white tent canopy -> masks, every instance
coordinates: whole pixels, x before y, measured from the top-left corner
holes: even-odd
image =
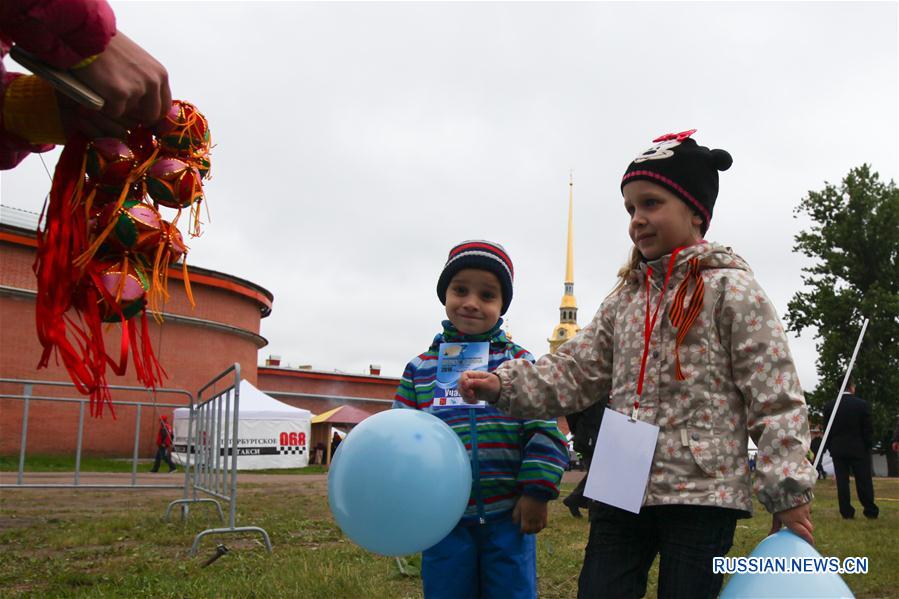
[[[246,380],[242,380],[239,389],[239,400],[238,431],[236,444],[238,455],[238,469],[267,469],[304,467],[308,465],[312,414],[307,410],[294,407],[268,396]],[[173,457],[182,465],[186,459],[189,413],[189,408],[176,408],[174,412],[174,442]],[[228,415],[229,422],[234,410],[233,394]],[[224,446],[224,433],[221,433],[219,447]],[[231,453],[222,449],[220,454],[223,458]],[[224,427],[224,403],[222,413]]]

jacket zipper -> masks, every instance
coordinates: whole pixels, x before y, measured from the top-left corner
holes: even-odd
[[[486,523],[484,508],[480,487],[479,464],[478,447],[477,426],[476,413],[477,409],[473,408],[469,408],[469,418],[471,434],[472,458],[472,470],[474,491],[476,500],[479,522],[482,525]]]

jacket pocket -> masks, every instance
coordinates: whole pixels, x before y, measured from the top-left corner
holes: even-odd
[[[687,430],[687,436],[690,452],[695,463],[705,475],[711,478],[719,478],[724,474],[721,468],[722,462],[722,458],[717,444],[715,444],[709,431],[702,431],[695,429]]]

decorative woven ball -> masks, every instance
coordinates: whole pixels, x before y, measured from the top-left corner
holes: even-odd
[[[204,116],[192,104],[176,100],[165,117],[156,126],[156,132],[162,147],[166,150],[181,156],[190,156],[207,151],[210,139],[208,124]]]
[[[175,158],[162,158],[153,163],[147,171],[145,178],[148,193],[152,199],[164,206],[175,209],[188,207],[195,201],[201,199],[203,194],[201,181],[199,173],[186,162]]]
[[[131,130],[126,137],[126,143],[134,154],[138,163],[142,164],[151,158],[153,151],[160,147],[152,131],[142,126],[138,126]]]
[[[202,179],[208,179],[210,175],[211,166],[211,162],[207,156],[202,156],[190,160],[191,165],[194,166]]]
[[[93,222],[93,231],[98,232],[104,230],[114,218],[116,222],[105,242],[112,249],[122,251],[126,250],[153,255],[162,235],[160,215],[153,206],[136,200],[131,199],[125,201],[122,207],[115,211],[115,204],[109,204],[102,208]]]
[[[121,320],[122,316],[127,320],[140,313],[146,303],[145,296],[149,286],[149,282],[145,274],[130,261],[126,267],[121,261],[103,268],[99,277],[102,286],[100,307],[102,321],[107,322],[115,322]]]
[[[122,140],[114,138],[100,138],[92,141],[88,146],[86,160],[86,171],[92,184],[97,186],[105,192],[117,195],[133,170],[137,165],[137,160],[135,155],[129,147]]]
[[[168,263],[173,264],[177,262],[187,253],[188,249],[183,240],[183,236],[177,226],[170,222],[166,221],[162,221],[161,226],[162,234],[160,243],[165,244],[164,253],[168,253]]]

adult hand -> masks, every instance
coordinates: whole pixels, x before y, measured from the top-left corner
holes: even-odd
[[[811,544],[814,544],[812,533],[814,529],[810,516],[810,502],[790,509],[777,512],[773,515],[771,531],[768,534],[773,534],[779,531],[783,525],[784,526]]]
[[[466,371],[461,374],[458,386],[459,393],[466,402],[472,404],[482,400],[493,404],[499,397],[501,385],[499,377],[495,374],[482,371]]]
[[[61,120],[66,140],[76,133],[81,133],[89,139],[93,139],[107,137],[124,138],[128,130],[127,126],[109,118],[100,113],[83,106],[67,96],[57,92],[56,96]]]
[[[519,497],[513,510],[512,516],[513,522],[520,525],[521,532],[524,534],[536,534],[546,527],[548,519],[547,503],[526,495],[523,495]]]
[[[171,106],[172,101],[166,69],[140,46],[119,31],[110,41],[105,50],[89,65],[71,72],[106,101],[98,116],[107,118],[97,119],[98,114],[80,111],[84,119],[105,133],[110,118],[121,127],[130,128],[138,124],[152,125],[165,116]]]

